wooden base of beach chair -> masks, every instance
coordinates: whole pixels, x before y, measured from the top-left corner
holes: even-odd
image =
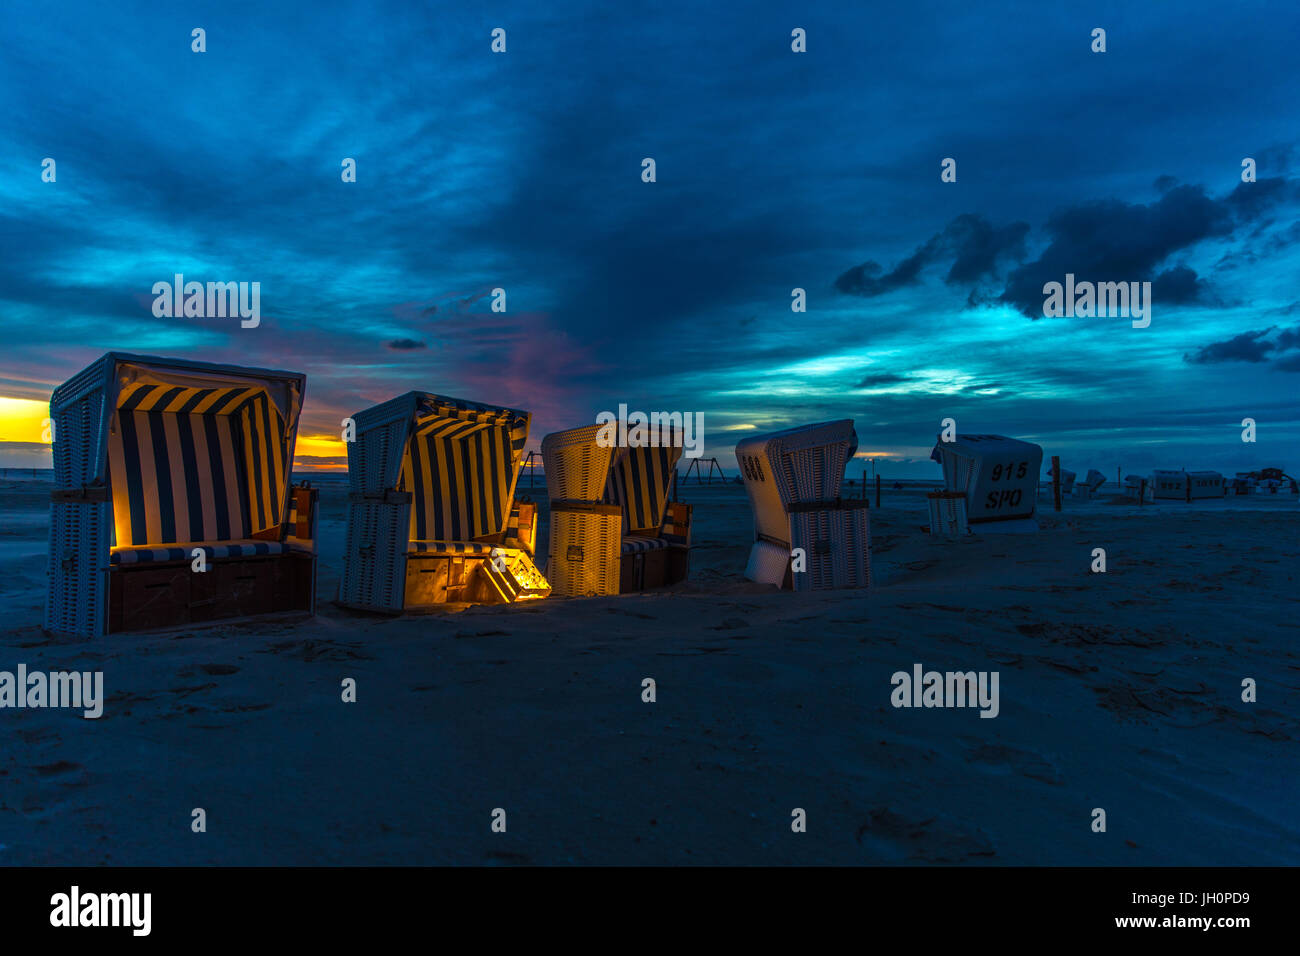
[[[639,553],[628,553],[621,556],[619,574],[619,593],[629,593],[663,587],[678,583],[686,579],[689,571],[689,549],[673,547]]]
[[[188,562],[114,567],[109,573],[109,633],[210,624],[231,619],[294,612],[312,614],[314,602],[315,556],[291,553],[279,555],[213,561],[206,572],[194,572]]]

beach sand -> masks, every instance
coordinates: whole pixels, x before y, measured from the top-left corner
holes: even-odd
[[[107,703],[98,721],[67,710],[0,709],[0,864],[979,864],[1200,865],[1300,863],[1300,651],[1296,650],[1297,497],[1289,495],[1146,505],[1067,499],[1062,514],[1040,510],[1041,532],[938,540],[920,532],[927,519],[923,489],[885,490],[883,508],[871,510],[875,586],[869,591],[785,593],[742,580],[752,518],[740,486],[683,487],[696,515],[690,581],[667,590],[612,598],[533,602],[395,619],[354,614],[334,606],[344,535],[344,485],[323,485],[318,616],[312,620],[67,642],[42,635],[48,495],[46,482],[0,481],[0,670],[103,670]],[[1000,715],[982,720],[977,710],[893,708],[891,674],[924,669],[999,672]],[[1106,548],[1108,572],[1090,573],[1093,548]],[[1244,677],[1258,681],[1258,703],[1240,700]],[[357,680],[357,703],[341,702],[342,679]],[[206,810],[207,832],[191,832],[191,809]],[[791,832],[793,808],[807,811],[807,833]],[[657,702],[641,701],[644,677],[657,681]],[[1093,808],[1107,811],[1107,832],[1092,832]],[[506,833],[491,832],[493,809],[506,810]]]

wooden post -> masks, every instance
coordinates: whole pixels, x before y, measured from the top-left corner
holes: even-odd
[[[1052,455],[1052,479],[1054,503],[1054,510],[1058,512],[1061,511],[1060,464],[1060,456]]]
[[[876,499],[875,506],[878,510],[880,508],[881,494],[881,477],[877,473],[875,481],[875,485]]]
[[[1146,484],[1147,483],[1145,478],[1140,480],[1139,491],[1139,504],[1141,507],[1144,503]]]

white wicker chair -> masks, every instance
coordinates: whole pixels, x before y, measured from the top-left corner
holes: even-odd
[[[45,629],[58,634],[92,637],[118,631],[188,626],[276,612],[312,613],[315,587],[315,490],[290,486],[290,473],[305,380],[301,374],[110,352],[54,391],[51,402],[55,488],[52,493]]]
[[[531,417],[527,412],[412,391],[354,415],[355,441],[349,443],[349,518],[339,603],[349,607],[391,613],[429,608],[445,603],[509,603],[522,598],[545,597],[551,588],[532,563],[536,540],[536,508],[532,503],[513,501]]]
[[[746,439],[737,445],[735,454],[754,512],[755,538],[745,573],[746,578],[800,591],[867,587],[870,583],[870,537],[867,501],[840,498],[845,468],[857,450],[857,439],[851,419],[810,425]]]
[[[952,442],[938,441],[930,457],[942,465],[946,491],[965,494],[967,502],[967,521],[972,531],[991,532],[1037,531],[1036,506],[1043,453],[1039,445],[997,435],[969,435],[957,434]]]

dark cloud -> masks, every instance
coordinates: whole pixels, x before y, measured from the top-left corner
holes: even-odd
[[[1111,200],[1089,202],[1059,210],[1050,216],[1045,228],[1051,240],[1038,259],[1017,268],[1009,277],[1001,299],[1031,318],[1042,317],[1044,284],[1062,280],[1067,273],[1074,273],[1077,281],[1152,281],[1156,267],[1172,254],[1211,237],[1229,235],[1236,219],[1228,202],[1211,198],[1199,186],[1176,186],[1151,205]],[[1194,273],[1173,270],[1165,281],[1168,288],[1177,294],[1199,293]]]
[[[418,350],[427,348],[426,343],[410,338],[399,338],[385,343],[389,349],[397,351]]]
[[[908,376],[891,373],[876,373],[864,377],[855,387],[859,389],[874,388],[910,381]]]
[[[1024,254],[1024,241],[1029,229],[1028,223],[1018,222],[996,227],[981,215],[965,213],[952,220],[942,232],[932,237],[882,276],[883,267],[877,262],[869,261],[846,271],[836,279],[835,288],[842,293],[870,297],[878,296],[917,282],[922,269],[933,262],[952,260],[945,281],[951,284],[970,284],[995,273],[998,260],[1004,258],[1020,259]]]
[[[1187,304],[1206,300],[1208,293],[1204,281],[1200,279],[1194,270],[1185,266],[1179,266],[1167,270],[1157,275],[1152,281],[1152,299],[1163,306],[1174,304]]]
[[[1275,338],[1268,337],[1277,327],[1271,326],[1264,329],[1244,332],[1230,338],[1201,347],[1195,354],[1184,355],[1184,361],[1193,364],[1214,364],[1237,361],[1259,363],[1279,354],[1300,347],[1300,326],[1282,330]],[[1295,365],[1300,356],[1286,355],[1274,366],[1289,371],[1296,370]]]

